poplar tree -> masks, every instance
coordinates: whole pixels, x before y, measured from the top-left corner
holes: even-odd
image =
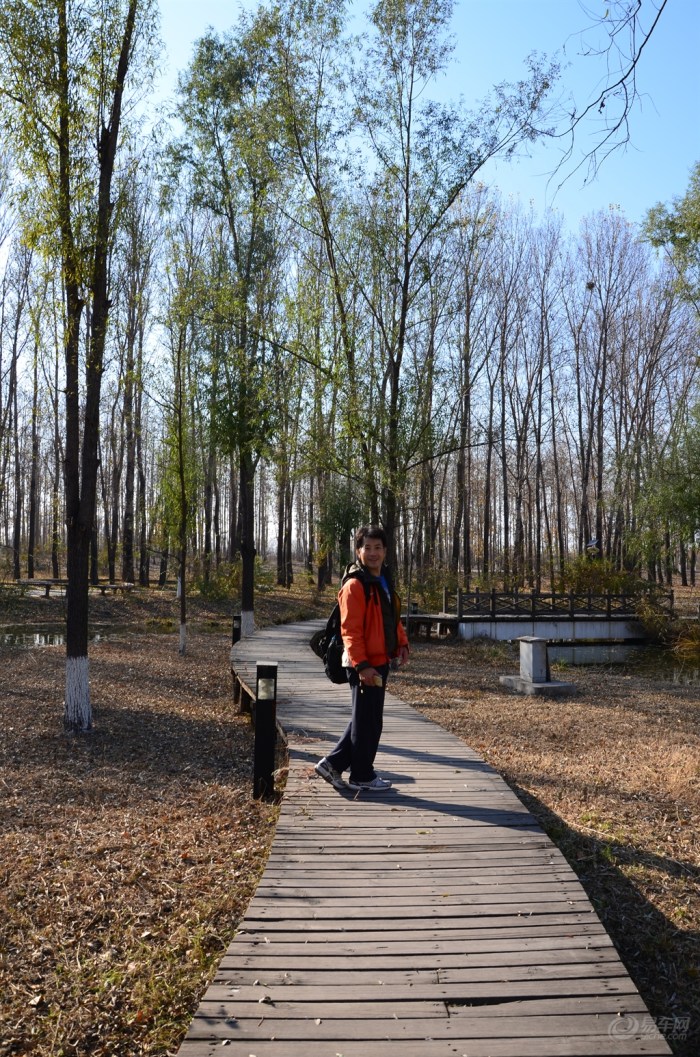
[[[92,728],[88,659],[88,585],[90,544],[95,516],[98,477],[101,382],[110,308],[109,250],[116,220],[112,188],[121,136],[125,90],[141,46],[150,46],[155,7],[153,0],[86,0],[5,0],[0,21],[0,84],[6,128],[22,178],[21,199],[24,215],[33,219],[32,239],[60,260],[64,297],[65,424],[64,475],[67,528],[66,695],[64,718],[67,729],[81,733]],[[80,349],[86,314],[90,317],[85,350]]]
[[[173,152],[177,165],[187,164],[193,180],[193,206],[226,222],[230,249],[230,272],[223,299],[216,312],[225,343],[218,363],[220,399],[216,401],[215,420],[221,448],[238,459],[242,634],[250,634],[254,628],[255,524],[255,471],[271,432],[274,410],[270,396],[270,349],[267,320],[278,282],[276,267],[280,249],[276,228],[275,197],[281,186],[277,111],[270,101],[269,48],[270,25],[263,9],[254,20],[241,18],[236,32],[221,39],[210,33],[198,42],[192,64],[180,82],[181,104],[179,114],[188,134]]]

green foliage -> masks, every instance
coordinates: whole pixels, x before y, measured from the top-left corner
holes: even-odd
[[[57,178],[61,115],[65,113],[59,55],[58,4],[40,0],[3,0],[0,22],[0,61],[2,66],[0,119],[6,142],[12,146],[16,168],[13,192],[28,246],[39,246],[49,259],[58,255],[60,248],[60,222],[65,203],[60,202],[61,184]],[[80,251],[73,260],[81,275],[73,277],[86,283],[94,250],[99,193],[96,148],[100,128],[108,123],[111,101],[117,82],[117,68],[126,18],[126,4],[121,0],[102,3],[66,4],[66,55],[68,63],[68,108],[71,184],[71,235]],[[148,93],[156,68],[158,6],[155,0],[139,0],[126,89],[130,106],[135,96]],[[121,144],[129,139],[137,123],[131,116],[120,124]],[[115,196],[116,214],[119,210],[119,198]]]
[[[691,173],[689,188],[683,197],[674,198],[671,208],[660,203],[653,207],[648,214],[645,227],[645,233],[654,246],[666,248],[678,277],[678,288],[682,296],[694,303],[700,312],[700,163],[696,163]]]
[[[636,613],[643,626],[647,639],[654,642],[664,643],[668,642],[672,634],[672,620],[669,611],[661,605],[657,597],[657,592],[652,589],[646,595],[638,597],[636,605]]]
[[[616,568],[609,560],[582,555],[568,562],[563,569],[556,585],[558,591],[574,592],[579,595],[603,595],[609,593],[613,595],[624,595],[635,600],[635,612],[644,629],[646,636],[653,641],[667,641],[671,627],[671,617],[665,601],[663,587],[641,579],[636,573]]]
[[[556,591],[571,592],[578,594],[604,594],[608,593],[632,596],[639,595],[648,590],[649,585],[634,573],[616,568],[610,560],[599,558],[592,559],[587,555],[580,555],[565,564],[556,583]]]
[[[260,593],[274,592],[277,588],[276,579],[276,573],[272,566],[267,564],[260,556],[256,556],[255,561],[255,576],[256,590]]]
[[[241,560],[237,559],[232,562],[223,562],[210,570],[207,579],[201,569],[196,573],[192,581],[194,587],[202,596],[214,601],[238,600],[241,591],[242,571]],[[275,589],[275,571],[257,556],[255,566],[255,573],[256,591],[264,593]]]
[[[667,448],[662,452],[656,452],[650,462],[652,466],[638,501],[638,529],[636,543],[644,557],[651,557],[658,549],[662,531],[666,528],[672,528],[686,544],[693,544],[700,529],[700,404],[685,417],[679,416],[679,425]]]
[[[341,567],[345,565],[353,558],[350,548],[351,532],[363,521],[364,513],[357,491],[357,486],[350,479],[333,478],[328,484],[322,496],[318,527],[319,552],[316,556],[317,562],[321,563],[328,553],[337,553]]]
[[[241,584],[241,564],[239,560],[229,563],[222,563],[217,567],[211,570],[207,579],[201,571],[193,579],[193,586],[202,596],[215,601],[233,600],[239,596]]]
[[[443,600],[443,591],[445,587],[454,600],[459,584],[457,575],[448,568],[438,566],[423,573],[420,581],[412,586],[411,596],[413,601],[417,601],[422,609],[429,612],[437,612],[442,610]]]

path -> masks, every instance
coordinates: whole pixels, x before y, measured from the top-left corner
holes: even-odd
[[[197,1012],[179,1057],[460,1057],[522,1057],[644,1055],[655,1057],[670,1053],[578,881],[562,855],[495,771],[459,740],[389,694],[378,769],[395,783],[389,794],[340,793],[316,776],[312,766],[334,743],[348,718],[348,687],[332,687],[307,644],[315,625],[299,624],[269,629],[233,647],[236,668],[254,681],[256,661],[279,662],[278,715],[289,737],[290,771],[274,843],[267,867],[239,930]]]

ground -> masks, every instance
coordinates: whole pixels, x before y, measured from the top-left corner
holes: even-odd
[[[233,707],[228,662],[231,605],[196,597],[191,602],[192,629],[186,656],[178,655],[177,606],[173,591],[137,591],[127,598],[92,598],[92,621],[103,633],[90,649],[95,733],[78,739],[64,736],[62,722],[63,648],[0,648],[3,683],[0,718],[0,1057],[32,1053],[43,1057],[159,1055],[174,1051],[260,876],[274,831],[276,808],[251,800],[251,728]],[[530,699],[502,691],[497,675],[517,670],[517,657],[506,646],[415,644],[410,667],[394,681],[394,690],[465,740],[499,770],[534,811],[577,870],[641,991],[662,1026],[681,1037],[670,1042],[678,1057],[698,1054],[700,935],[698,828],[700,820],[700,739],[698,686],[638,673],[598,669],[566,673],[578,686],[577,694],[561,702]],[[319,598],[304,586],[260,594],[257,612],[261,622],[325,615],[332,606],[332,591]],[[0,593],[0,625],[60,621],[61,599],[20,598]]]

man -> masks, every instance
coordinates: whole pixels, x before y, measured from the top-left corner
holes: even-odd
[[[407,662],[409,652],[407,636],[400,619],[400,603],[384,567],[387,551],[387,541],[383,528],[371,525],[362,527],[356,534],[356,562],[347,567],[339,594],[341,617],[341,632],[344,646],[343,663],[347,669],[352,698],[352,717],[344,733],[331,753],[315,766],[317,773],[337,789],[385,791],[391,787],[391,782],[378,776],[373,766],[382,731],[385,688],[392,659],[398,666]],[[347,784],[341,775],[349,767],[350,775]]]

